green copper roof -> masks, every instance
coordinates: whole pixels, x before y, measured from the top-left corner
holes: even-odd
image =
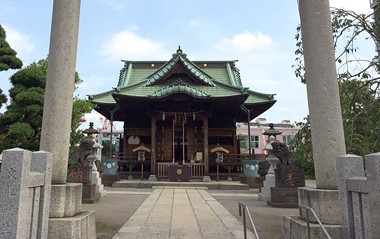
[[[179,64],[181,64],[187,68],[191,74],[192,74],[202,83],[209,86],[214,86],[213,80],[211,76],[210,76],[199,68],[197,65],[188,60],[186,54],[182,54],[182,51],[177,51],[177,54],[173,54],[173,57],[168,62],[163,65],[156,71],[145,79],[143,80],[146,80],[146,86],[150,86],[156,84],[169,75],[174,68]]]
[[[235,66],[236,60],[222,61],[190,61],[180,48],[179,48],[169,61],[124,61],[124,67],[121,69],[117,87],[109,91],[102,93],[91,95],[88,98],[94,103],[107,105],[116,103],[113,95],[151,99],[158,98],[164,98],[172,94],[182,93],[187,94],[195,98],[212,99],[222,99],[228,97],[239,97],[243,95],[247,97],[244,104],[265,104],[271,102],[275,102],[273,94],[266,94],[252,91],[247,88],[242,86],[239,69]]]

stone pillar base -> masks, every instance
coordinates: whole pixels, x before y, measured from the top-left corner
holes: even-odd
[[[48,234],[48,238],[75,239],[96,239],[96,231],[94,211],[81,211],[82,195],[82,183],[66,183],[68,184],[55,185],[51,185],[51,194],[49,218]]]
[[[49,222],[48,237],[50,239],[54,239],[58,238],[63,239],[96,239],[95,212],[93,211],[83,211],[78,214],[72,217],[58,218],[49,218]]]
[[[157,181],[157,179],[156,175],[152,174],[151,176],[150,174],[148,181]]]
[[[82,183],[68,183],[66,184],[57,184],[51,185],[51,192],[50,205],[49,218],[58,218],[71,217],[81,212],[82,194]]]
[[[211,182],[211,180],[210,176],[203,176],[202,182]]]
[[[306,221],[302,220],[297,216],[283,216],[283,220],[282,239],[303,239],[308,238],[307,226]],[[310,231],[311,239],[327,238],[325,234],[321,228],[318,223],[310,223]],[[332,239],[341,239],[341,225],[331,225],[323,224],[327,232],[328,232]]]
[[[341,211],[338,190],[334,190],[318,189],[310,187],[298,187],[298,204],[306,206],[311,207],[315,212],[323,224],[337,225],[341,225]],[[300,213],[299,215],[302,220],[306,220],[306,209],[300,209]],[[309,217],[311,222],[315,223],[317,222],[313,216]]]
[[[340,206],[338,196],[338,190],[331,190],[319,189],[308,187],[298,187],[298,204],[310,207],[314,210],[316,214],[331,237],[331,238],[335,239],[341,238],[341,221]],[[287,239],[299,239],[308,238],[307,232],[306,215],[306,209],[299,209],[299,216],[283,216],[283,225],[282,238]],[[311,238],[317,239],[318,238],[327,238],[311,212],[309,212],[309,217],[311,232]]]

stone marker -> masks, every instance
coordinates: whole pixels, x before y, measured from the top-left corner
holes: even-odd
[[[17,148],[3,151],[3,158],[4,158],[0,175],[0,238],[39,238],[43,239],[48,237],[48,221],[50,198],[50,193],[52,166],[52,154],[45,152],[36,152],[32,153],[26,150]]]

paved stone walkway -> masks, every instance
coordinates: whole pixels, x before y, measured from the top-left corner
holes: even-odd
[[[160,239],[168,238],[173,239],[187,238],[192,239],[225,239],[244,238],[243,225],[205,190],[197,188],[160,188],[154,190],[152,193],[136,211],[113,238],[116,239],[126,238],[135,239],[145,239],[149,238]],[[247,230],[247,238],[254,239],[255,237],[251,231]]]

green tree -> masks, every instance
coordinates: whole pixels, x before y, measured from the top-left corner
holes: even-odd
[[[341,9],[332,8],[332,16],[333,38],[335,46],[338,75],[343,124],[345,135],[347,153],[357,154],[362,156],[369,153],[379,150],[380,132],[378,121],[380,117],[379,93],[380,79],[377,75],[380,69],[379,56],[375,55],[371,60],[357,58],[356,54],[360,52],[359,41],[368,41],[375,46],[380,40],[377,28],[373,18],[373,14],[357,14],[354,12]],[[300,132],[291,143],[297,157],[302,161],[303,165],[312,162],[312,154],[310,124],[307,116],[306,122],[297,124],[302,127]],[[301,38],[301,26],[298,26],[296,36],[296,62],[293,66],[295,75],[300,78],[302,83],[307,83],[304,70],[302,39]],[[312,174],[314,172],[310,169],[308,173]]]
[[[13,86],[9,91],[11,101],[3,115],[0,115],[0,127],[6,132],[0,142],[0,151],[9,148],[18,147],[31,150],[38,150],[39,146],[42,121],[44,97],[44,91],[46,83],[47,69],[48,60],[42,60],[32,63],[28,66],[18,71],[9,78]],[[91,103],[75,97],[73,101],[72,131],[76,132],[80,124],[80,120],[84,114],[90,112],[93,108]],[[76,75],[76,85],[82,82],[77,73]],[[74,144],[78,139],[73,140]]]
[[[71,124],[70,143],[70,155],[76,149],[79,144],[83,141],[84,137],[82,130],[78,129],[81,124],[83,123],[83,117],[85,113],[89,113],[94,109],[94,105],[89,101],[88,101],[81,99],[77,96],[75,96],[73,100],[73,105],[72,120]]]
[[[17,53],[16,51],[12,49],[8,42],[6,40],[6,33],[1,24],[0,26],[0,72],[2,71],[6,71],[10,69],[19,69],[21,68],[23,64],[21,60],[17,57],[16,58]],[[1,88],[0,91],[0,108],[1,108],[3,104],[7,102],[7,98],[5,94],[3,92]]]

